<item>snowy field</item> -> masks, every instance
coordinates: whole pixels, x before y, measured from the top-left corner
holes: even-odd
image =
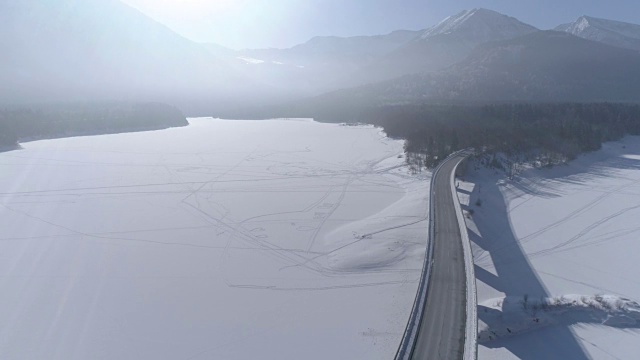
[[[472,221],[467,222],[474,252],[478,290],[480,343],[479,359],[638,359],[640,331],[640,237],[640,137],[627,137],[621,141],[606,143],[601,151],[585,155],[567,165],[548,169],[527,169],[512,182],[489,170],[471,171],[460,185],[459,196],[468,209],[473,209]]]
[[[23,144],[24,149],[0,154],[0,359],[392,359],[406,324],[422,267],[427,229],[428,179],[409,175],[401,157],[403,142],[389,139],[375,127],[322,124],[304,120],[236,121],[191,118],[189,127],[150,132],[39,141]],[[589,277],[589,285],[573,285],[577,292],[595,292],[594,288],[640,297],[640,289],[630,263],[635,257],[626,244],[633,236],[632,210],[616,219],[626,226],[616,232],[598,227],[581,241],[570,243],[571,249],[585,242],[596,245],[571,251],[590,251],[611,237],[621,251],[615,252],[609,247],[594,260],[565,269]],[[616,179],[600,178],[595,197],[616,206],[613,213],[630,206],[640,188],[626,187],[618,200],[604,186],[616,187],[635,173],[619,167]],[[555,191],[582,189],[586,197],[592,181],[558,181]],[[549,275],[584,280],[564,271],[556,273]],[[539,201],[563,201],[564,197],[544,197]],[[563,281],[553,278],[558,289],[566,290]],[[540,261],[553,261],[544,251]],[[533,242],[541,251],[549,244]],[[588,335],[601,329],[587,327]],[[522,227],[521,234],[531,232],[530,227]],[[534,227],[548,221],[541,217]],[[526,198],[514,198],[514,206]],[[621,162],[636,163],[631,157]]]

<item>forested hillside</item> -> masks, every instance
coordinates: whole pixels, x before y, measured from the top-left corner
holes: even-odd
[[[514,163],[534,161],[540,165],[550,165],[573,159],[581,153],[600,149],[602,142],[620,139],[625,135],[640,135],[640,105],[603,103],[591,104],[509,104],[474,106],[401,106],[378,109],[366,115],[374,123],[383,127],[389,136],[406,139],[407,160],[416,168],[432,167],[449,154],[457,150],[471,147],[485,154],[503,154]],[[496,162],[494,166],[503,166]]]
[[[16,147],[19,141],[39,139],[65,137],[69,136],[103,134],[160,129],[179,126],[184,126],[188,124],[185,117],[179,109],[168,105],[156,103],[131,104],[127,103],[106,103],[104,104],[67,104],[28,106],[0,109],[0,149]]]

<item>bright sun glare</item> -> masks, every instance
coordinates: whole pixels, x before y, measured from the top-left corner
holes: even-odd
[[[278,29],[273,29],[273,24],[284,24],[289,14],[296,13],[296,9],[304,5],[299,2],[287,0],[282,1],[248,0],[122,0],[127,4],[139,10],[183,35],[193,40],[201,42],[217,42],[229,46],[242,46],[247,37],[254,39],[269,38],[277,35]]]
[[[142,0],[125,0],[126,3],[143,11],[144,12],[151,13],[157,16],[165,16],[169,15],[178,16],[186,20],[191,17],[195,20],[199,18],[213,14],[229,13],[242,8],[247,3],[244,1],[230,0]]]

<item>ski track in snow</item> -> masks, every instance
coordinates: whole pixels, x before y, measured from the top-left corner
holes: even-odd
[[[93,358],[232,359],[264,357],[321,359],[342,357],[376,359],[392,358],[403,332],[419,279],[426,241],[428,178],[410,175],[401,158],[402,142],[390,139],[372,126],[346,127],[303,120],[239,121],[192,119],[190,127],[149,132],[38,141],[24,144],[24,150],[0,153],[0,280],[4,295],[0,300],[0,356],[4,359],[34,358],[71,359]]]

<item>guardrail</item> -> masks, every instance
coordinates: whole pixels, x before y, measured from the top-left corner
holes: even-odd
[[[395,357],[394,360],[410,360],[414,351],[420,323],[424,313],[425,301],[428,291],[430,274],[433,263],[433,258],[435,234],[434,220],[436,215],[434,201],[435,180],[439,171],[444,163],[452,157],[459,155],[468,150],[461,150],[450,155],[435,168],[432,175],[430,185],[429,210],[429,231],[427,249],[417,294],[412,309],[406,329]],[[475,293],[475,276],[474,279],[474,295]],[[467,351],[465,346],[465,360]],[[475,354],[474,357],[468,359],[475,360]],[[455,168],[452,175],[455,176]],[[477,316],[476,318],[476,330],[477,328]],[[474,299],[474,309],[476,304]],[[465,235],[466,234],[466,224],[465,226]],[[474,340],[477,341],[477,335]],[[467,325],[470,322],[466,321]]]
[[[477,291],[473,257],[470,240],[468,234],[464,217],[461,207],[455,184],[455,176],[459,163],[454,169],[451,175],[451,188],[452,194],[456,194],[454,201],[454,205],[459,225],[463,247],[465,267],[466,285],[466,316],[464,356],[463,357],[464,360],[477,360],[477,337],[478,331],[477,302]]]

